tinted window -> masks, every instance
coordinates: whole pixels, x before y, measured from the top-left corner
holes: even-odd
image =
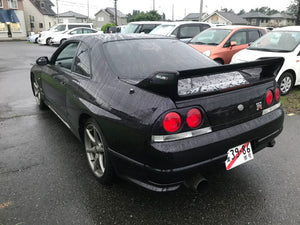
[[[200,27],[197,23],[197,25],[190,25],[182,26],[180,29],[179,39],[180,38],[189,38],[193,37],[199,33],[200,33]]]
[[[257,30],[250,30],[248,31],[249,37],[249,43],[253,42],[259,38],[260,36],[259,31]]]
[[[236,45],[240,45],[247,44],[247,40],[246,31],[240,31],[235,33],[234,33],[231,38],[230,41],[235,41],[236,43]]]
[[[201,31],[205,30],[211,27],[207,24],[201,24],[200,27],[201,27]]]
[[[191,47],[181,41],[170,39],[147,39],[145,40],[129,40],[109,42],[104,44],[104,52],[111,67],[118,76],[125,79],[137,80],[141,80],[158,71],[179,71],[191,69],[195,69],[204,67],[215,66],[216,64],[210,59]]]
[[[210,28],[212,29],[208,29],[200,33],[191,40],[190,43],[194,44],[209,45],[219,45],[228,35],[232,30],[226,29],[214,29]]]
[[[71,70],[72,65],[73,61],[73,59],[75,55],[77,49],[78,43],[71,43],[67,45],[58,55],[55,62],[55,65],[66,68],[67,69]]]
[[[84,76],[90,76],[90,67],[89,52],[88,47],[83,43],[82,42],[78,50],[77,54],[75,58],[74,67],[73,71]]]
[[[262,36],[266,34],[267,32],[264,30],[260,29],[259,32],[260,32],[260,36]]]
[[[155,24],[144,24],[141,31],[140,32],[148,33],[152,30],[158,25]]]

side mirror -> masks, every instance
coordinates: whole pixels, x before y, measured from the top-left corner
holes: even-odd
[[[36,61],[36,64],[42,66],[47,65],[49,62],[49,60],[47,56],[41,56],[43,57],[39,57]]]
[[[231,41],[230,44],[231,47],[236,46],[237,42],[235,41]]]

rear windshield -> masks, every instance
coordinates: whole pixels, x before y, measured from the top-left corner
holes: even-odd
[[[120,78],[127,79],[134,81],[139,81],[157,72],[175,71],[179,71],[202,68],[205,67],[216,66],[216,63],[191,47],[180,41],[171,39],[141,39],[139,40],[129,40],[110,42],[104,43],[104,51],[109,63],[114,71]]]

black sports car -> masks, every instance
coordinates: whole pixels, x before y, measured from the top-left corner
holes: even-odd
[[[272,147],[275,143],[274,138],[282,131],[284,115],[280,105],[280,94],[274,78],[283,63],[282,58],[262,59],[254,62],[222,66],[180,41],[167,37],[140,35],[105,34],[96,36],[76,37],[65,42],[53,55],[50,60],[46,57],[40,57],[31,70],[31,82],[34,95],[40,108],[49,107],[84,144],[89,165],[93,173],[101,183],[109,183],[115,174],[148,189],[156,191],[167,191],[176,190],[184,183],[201,191],[205,183],[205,179],[199,175],[203,166],[216,162],[225,162],[224,168],[229,169],[253,159],[253,154],[267,146]]]

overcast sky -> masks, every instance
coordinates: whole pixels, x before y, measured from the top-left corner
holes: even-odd
[[[196,13],[200,11],[200,0],[118,0],[117,3],[118,3],[117,8],[125,14],[132,13],[133,9],[144,11],[148,11],[153,9],[153,1],[155,1],[155,8],[160,14],[164,12],[167,19],[172,19],[172,8],[174,4],[174,19],[182,19],[186,15],[190,13]],[[291,4],[291,0],[230,0],[203,0],[203,12],[211,13],[216,10],[223,8],[233,9],[237,14],[240,10],[244,9],[246,12],[253,8],[259,8],[263,6],[266,6],[279,11],[284,11]],[[59,12],[60,13],[68,11],[72,11],[86,15],[88,14],[87,5],[88,0],[58,0]],[[90,10],[90,17],[94,17],[94,14],[103,8],[110,7],[114,7],[114,0],[89,0]],[[56,0],[50,0],[55,4],[56,4]],[[56,7],[52,9],[56,12]]]

